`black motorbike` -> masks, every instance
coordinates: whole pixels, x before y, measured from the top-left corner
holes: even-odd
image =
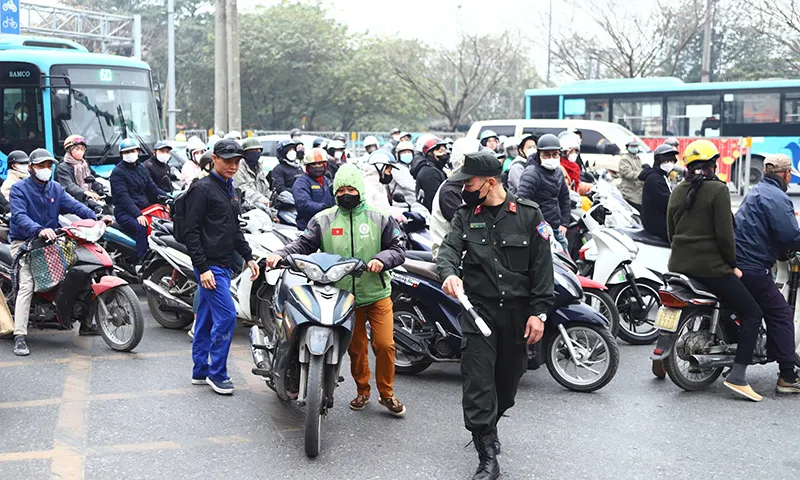
[[[615,376],[619,362],[619,353],[617,344],[609,329],[609,321],[595,310],[581,302],[583,292],[576,276],[557,262],[554,266],[555,282],[555,303],[545,323],[545,332],[542,340],[529,349],[529,369],[537,369],[544,363],[555,380],[569,390],[587,392],[602,388]],[[435,363],[460,361],[462,333],[459,317],[463,311],[460,302],[445,294],[433,263],[408,258],[403,266],[391,271],[394,308],[394,335],[396,347],[396,372],[404,374],[418,374]]]
[[[282,401],[295,400],[297,404],[306,406],[305,436],[305,451],[308,457],[317,457],[321,444],[321,419],[334,404],[334,391],[340,379],[339,372],[343,356],[347,350],[352,335],[355,299],[352,294],[332,285],[349,275],[360,275],[366,268],[364,261],[323,253],[308,255],[288,255],[280,264],[287,267],[276,286],[273,298],[261,300],[268,302],[271,315],[260,319],[261,325],[252,326],[249,333],[252,357],[256,367],[251,371],[265,380],[268,387],[274,390]]]

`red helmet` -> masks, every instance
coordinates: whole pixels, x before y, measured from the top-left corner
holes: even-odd
[[[424,143],[423,150],[423,154],[426,155],[431,151],[436,149],[437,147],[442,145],[446,145],[446,142],[436,137],[432,137]]]

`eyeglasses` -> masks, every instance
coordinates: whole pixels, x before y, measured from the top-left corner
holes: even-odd
[[[543,159],[556,159],[560,157],[560,153],[557,151],[539,151],[540,158]]]

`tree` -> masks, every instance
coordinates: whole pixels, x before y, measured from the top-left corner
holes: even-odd
[[[745,5],[757,11],[763,23],[759,32],[775,41],[781,48],[777,53],[782,56],[784,61],[796,76],[800,71],[800,0],[745,0]]]

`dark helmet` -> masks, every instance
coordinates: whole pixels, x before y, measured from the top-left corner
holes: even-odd
[[[668,145],[670,145],[676,148],[676,149],[679,148],[679,142],[677,138],[673,137],[669,137],[664,143]]]
[[[153,150],[158,150],[166,148],[172,149],[173,148],[167,141],[163,140],[156,142],[153,148]]]
[[[201,170],[205,170],[208,165],[212,163],[213,159],[213,150],[207,150],[201,157],[199,163]]]
[[[32,164],[37,164],[49,161],[56,163],[56,161],[52,154],[47,150],[43,148],[38,148],[31,153],[29,157],[29,162]]]
[[[286,159],[286,155],[288,151],[296,148],[297,142],[292,139],[287,140],[282,140],[278,143],[276,148],[277,154],[278,159]]]
[[[314,148],[320,148],[326,143],[326,139],[322,137],[318,137],[314,139],[312,146]]]
[[[443,145],[448,145],[445,141],[436,137],[432,137],[426,141],[423,147],[423,154],[425,155]]]
[[[21,164],[29,164],[29,158],[27,154],[23,151],[19,150],[15,150],[10,152],[7,159],[8,165],[16,163]]]
[[[346,143],[346,139],[347,139],[346,135],[343,133],[338,133],[333,136],[333,140],[338,140],[344,143]]]
[[[295,128],[290,131],[290,137],[293,138],[294,138],[301,135],[302,133],[302,132],[299,128]]]
[[[656,148],[654,152],[654,164],[658,165],[665,161],[674,160],[676,159],[679,153],[678,149],[671,145],[664,143]]]
[[[560,151],[561,147],[560,140],[555,135],[551,134],[543,134],[539,139],[537,143],[537,151]]]

